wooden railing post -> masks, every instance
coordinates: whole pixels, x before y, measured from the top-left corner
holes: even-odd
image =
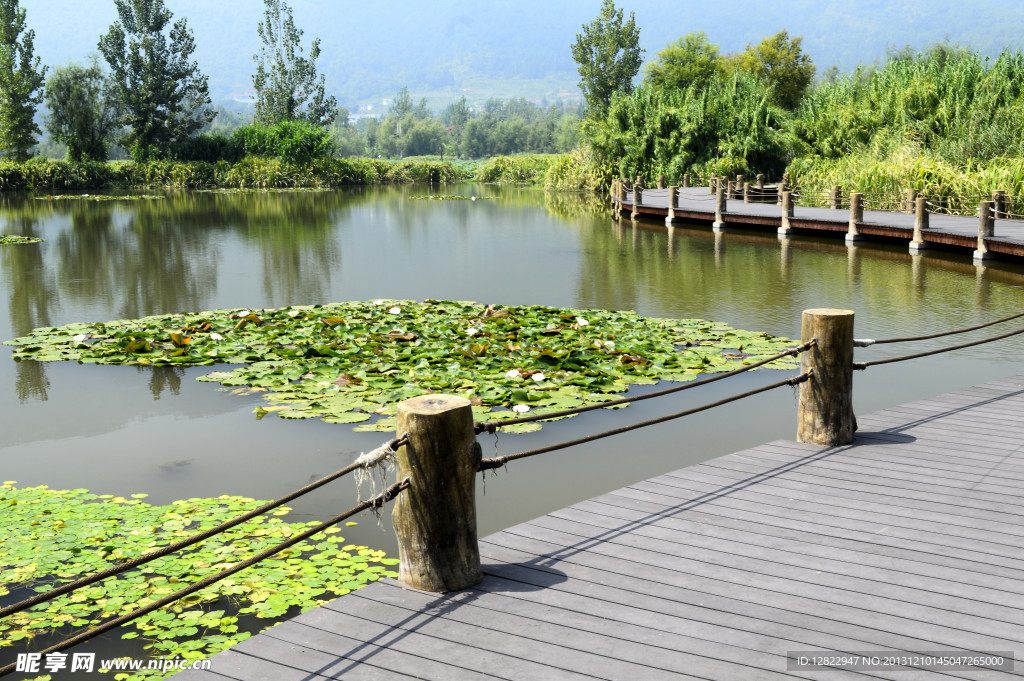
[[[778,183],[777,188],[777,198],[776,205],[782,206],[782,200],[783,194],[786,190],[786,180],[784,179]]]
[[[840,185],[834,185],[830,194],[830,205],[832,209],[841,209],[842,201],[842,189]]]
[[[929,228],[929,214],[927,208],[927,198],[922,196],[918,196],[915,201],[915,211],[914,234],[913,239],[909,246],[910,252],[915,253],[925,249],[927,245],[923,237],[923,231]]]
[[[973,253],[973,261],[982,261],[992,257],[985,240],[987,238],[994,237],[994,225],[993,202],[989,201],[981,201],[978,206],[979,226],[977,249]]]
[[[764,190],[764,175],[760,173],[756,175],[756,186],[758,190]]]
[[[734,186],[735,194],[731,197],[737,200],[743,198],[741,193],[743,189],[745,182],[745,176],[741,174],[737,174]]]
[[[860,240],[862,237],[859,231],[859,224],[863,222],[863,194],[858,192],[850,192],[850,214],[848,226],[848,231],[845,237],[846,243],[851,243]]]
[[[744,204],[749,204],[751,196],[750,191],[751,187],[749,182],[743,182],[742,196]]]
[[[792,228],[790,219],[794,214],[792,191],[784,190],[781,196],[781,225],[778,230],[778,234],[780,238],[787,237],[791,234]]]
[[[666,225],[671,225],[673,220],[675,219],[675,209],[678,199],[678,186],[668,186],[668,210],[666,220]]]
[[[634,186],[633,195],[633,202],[631,216],[631,220],[637,220],[639,216],[639,207],[642,201],[642,196],[643,188],[639,182]]]
[[[397,410],[397,434],[408,436],[408,443],[399,448],[397,454],[398,480],[409,477],[411,484],[396,500],[392,518],[399,545],[399,581],[406,587],[433,592],[449,592],[467,588],[482,580],[477,534],[474,484],[481,457],[481,449],[476,440],[470,401],[462,397],[431,394],[412,398],[399,403]]]
[[[830,309],[810,309],[803,312],[801,335],[803,344],[815,339],[815,346],[801,355],[801,372],[813,371],[811,378],[799,385],[798,422],[798,442],[834,446],[852,443],[856,426],[852,401],[853,343],[854,312],[850,310]]]
[[[691,181],[691,175],[688,173],[684,173],[682,180],[682,186],[689,189]]]
[[[657,179],[657,188],[662,189],[666,188],[666,177],[664,174],[660,174]]]
[[[724,179],[720,179],[716,188],[715,211],[715,220],[712,226],[714,232],[721,232],[725,227],[724,216],[727,211],[727,203],[728,191]]]
[[[904,206],[904,211],[909,213],[914,212],[916,204],[916,199],[918,194],[918,190],[914,188],[906,189],[906,194]]]
[[[709,181],[709,193],[713,195],[716,191],[718,180],[717,176],[712,175]]]
[[[993,203],[994,213],[994,219],[1004,219],[1007,217],[1005,203],[1006,205],[1006,194],[1005,190],[994,190],[991,194],[991,199]]]

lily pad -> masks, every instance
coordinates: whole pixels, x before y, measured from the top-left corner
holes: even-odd
[[[113,195],[91,194],[72,194],[70,195],[50,195],[38,196],[32,197],[36,200],[53,201],[73,200],[90,201],[125,201],[156,200],[163,199],[165,196],[157,195]]]
[[[489,200],[493,198],[489,196],[472,196],[450,195],[418,195],[409,197],[414,200],[469,200],[473,201],[480,200]]]
[[[469,302],[380,300],[258,310],[219,310],[37,329],[6,344],[15,346],[14,360],[76,360],[90,363],[179,366],[225,363],[243,366],[199,377],[245,392],[261,392],[268,405],[256,410],[259,419],[268,414],[297,419],[320,417],[334,423],[368,422],[373,415],[393,415],[397,402],[425,393],[447,393],[465,396],[477,406],[477,418],[487,421],[515,418],[523,408],[557,410],[603,401],[635,384],[690,380],[699,374],[727,371],[777,353],[793,344],[790,340],[697,319],[651,319],[629,312],[525,306],[498,307]],[[394,420],[380,419],[360,426],[358,430],[389,430]],[[796,361],[787,358],[768,365],[775,368],[795,368]]]
[[[25,244],[38,243],[44,241],[42,238],[34,237],[29,237],[14,235],[0,235],[0,245],[17,244]]]

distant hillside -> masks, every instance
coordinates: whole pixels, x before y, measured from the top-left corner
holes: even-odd
[[[406,84],[416,97],[429,93],[436,103],[467,93],[471,99],[494,95],[557,99],[560,90],[574,89],[578,78],[569,48],[583,24],[597,16],[600,0],[561,0],[557,3],[530,0],[483,2],[463,0],[428,2],[394,1],[384,5],[350,0],[292,0],[296,24],[305,31],[304,45],[318,35],[322,42],[321,70],[327,77],[328,88],[348,107],[389,97]],[[792,0],[765,4],[725,0],[713,3],[672,3],[637,0],[617,5],[636,14],[648,60],[669,42],[691,31],[702,30],[726,52],[742,50],[746,44],[783,29],[804,37],[804,46],[821,71],[834,64],[845,70],[884,57],[887,47],[921,46],[948,38],[989,54],[1024,46],[1024,4],[982,0],[965,3],[959,0]],[[176,19],[185,16],[196,34],[196,58],[209,79],[214,102],[251,88],[252,58],[259,46],[255,27],[262,17],[263,0],[164,0]],[[36,30],[36,51],[48,65],[81,59],[96,49],[98,38],[116,17],[113,0],[33,0],[26,5],[29,25]]]

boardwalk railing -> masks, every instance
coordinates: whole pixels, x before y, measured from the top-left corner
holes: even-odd
[[[826,193],[811,193],[792,186],[787,175],[774,186],[766,186],[762,174],[753,185],[739,174],[735,180],[712,176],[708,183],[709,194],[703,195],[690,191],[686,193],[685,200],[692,214],[694,202],[706,202],[708,208],[697,210],[698,214],[713,215],[713,228],[717,233],[725,228],[732,214],[733,220],[748,221],[751,216],[743,212],[743,208],[730,210],[729,201],[740,201],[744,204],[774,204],[780,207],[778,234],[782,238],[792,235],[796,207],[828,208],[839,211],[848,206],[850,212],[845,238],[848,244],[863,239],[864,211],[869,210],[914,214],[913,231],[909,246],[910,252],[919,253],[937,239],[928,237],[931,214],[958,216],[976,215],[978,219],[977,241],[972,256],[975,261],[983,261],[993,257],[989,242],[995,237],[996,222],[1024,222],[1024,213],[1013,212],[1014,205],[1024,212],[1024,197],[1012,196],[1003,190],[996,190],[987,195],[954,199],[940,196],[928,196],[916,189],[893,193],[848,191],[837,185]],[[659,179],[658,188],[645,188],[640,177],[633,183],[623,179],[612,180],[611,201],[616,219],[628,210],[631,220],[637,220],[643,213],[666,211],[666,224],[671,224],[685,208],[681,203],[681,190],[690,188],[690,176],[686,175],[682,186],[664,186],[664,175]]]
[[[799,442],[829,446],[852,444],[856,427],[852,398],[852,371],[966,348],[1024,334],[1024,328],[981,340],[895,358],[854,363],[854,348],[878,344],[921,341],[973,331],[1022,317],[1022,313],[976,326],[922,336],[879,340],[854,338],[854,311],[831,309],[809,309],[802,314],[801,344],[784,352],[730,372],[641,395],[583,407],[473,425],[469,401],[459,397],[432,395],[413,398],[399,405],[399,431],[407,434],[405,442],[399,449],[399,478],[410,480],[410,490],[396,506],[393,516],[400,547],[400,581],[407,586],[439,593],[471,587],[482,578],[475,526],[474,473],[504,467],[509,463],[686,416],[785,386],[798,386],[797,437]],[[548,446],[484,460],[475,436],[517,424],[559,418],[597,409],[664,396],[734,376],[788,356],[800,356],[800,373],[787,379],[691,409]]]

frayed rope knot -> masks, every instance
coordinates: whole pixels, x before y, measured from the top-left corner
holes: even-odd
[[[357,488],[358,500],[362,502],[361,490],[364,483],[369,481],[371,487],[370,492],[370,499],[378,494],[377,483],[379,479],[381,489],[386,488],[387,474],[396,468],[395,456],[397,451],[396,445],[400,440],[392,440],[375,449],[360,455],[355,462],[360,467],[354,471]]]

